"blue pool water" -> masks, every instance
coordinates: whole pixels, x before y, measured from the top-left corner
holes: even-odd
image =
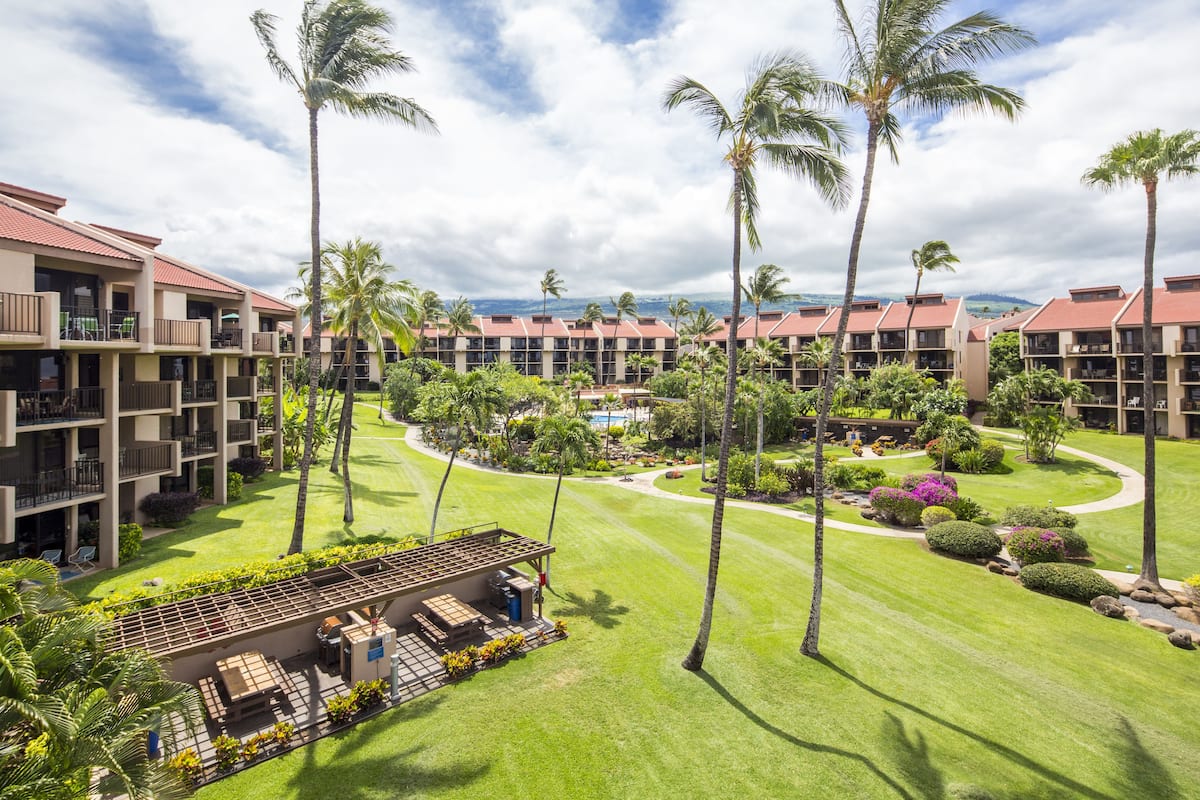
[[[618,412],[611,412],[611,423],[610,420],[610,412],[604,411],[592,411],[590,413],[593,425],[603,426],[607,424],[616,425],[624,425],[627,419],[626,413]]]

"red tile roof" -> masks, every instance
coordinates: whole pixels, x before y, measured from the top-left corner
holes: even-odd
[[[76,231],[63,222],[56,222],[5,202],[0,202],[0,239],[4,239],[94,255],[110,257],[140,263],[140,258],[97,239]]]
[[[677,338],[677,332],[668,324],[664,321],[651,317],[642,317],[630,321],[633,326],[637,329],[642,337],[649,338],[666,338],[668,339]]]
[[[953,326],[959,310],[963,303],[963,298],[954,298],[948,301],[941,295],[922,295],[915,298],[919,302],[912,308],[913,312],[911,327],[915,329],[928,329],[949,328]],[[880,331],[904,330],[912,300],[911,296],[903,303],[892,303],[888,308],[878,326]]]
[[[582,327],[576,327],[576,322],[572,321],[567,324],[568,330],[568,336],[573,339],[600,338],[596,330],[596,325],[593,323],[587,323]]]
[[[89,223],[90,227],[96,228],[124,239],[138,245],[151,249],[155,248],[163,242],[161,238],[129,231],[95,223]]]
[[[876,301],[853,302],[849,315],[847,333],[873,333],[886,310]],[[836,334],[841,307],[835,307],[818,330],[818,335],[829,336]]]
[[[0,182],[0,193],[47,212],[54,213],[66,205],[67,201],[65,198],[8,183]]]
[[[828,317],[830,309],[826,306],[816,306],[798,309],[786,315],[771,332],[772,337],[795,336],[815,336],[819,327]]]
[[[221,282],[213,278],[196,271],[181,264],[156,255],[154,259],[154,278],[156,283],[190,289],[227,294],[242,295],[242,290],[234,285]]]
[[[481,335],[493,337],[526,337],[528,334],[522,318],[512,315],[492,315],[478,318],[477,323],[481,330]]]
[[[1077,330],[1092,330],[1109,329],[1114,319],[1129,300],[1123,293],[1120,297],[1110,299],[1078,300],[1074,298],[1055,298],[1030,319],[1022,330],[1029,333]]]
[[[295,311],[295,307],[283,301],[272,297],[256,290],[252,290],[252,303],[254,308],[262,310],[280,311],[287,313],[291,313]]]
[[[1158,288],[1154,290],[1152,320],[1154,325],[1173,324],[1200,324],[1200,290],[1194,290]],[[1141,288],[1133,296],[1129,306],[1117,321],[1117,325],[1123,327],[1140,326],[1143,318],[1143,302]]]

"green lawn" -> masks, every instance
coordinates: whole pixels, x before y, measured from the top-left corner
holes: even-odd
[[[704,586],[710,514],[708,507],[635,494],[582,479],[564,482],[555,536],[554,591],[548,596],[546,614],[569,621],[571,638],[419,699],[330,738],[203,789],[200,798],[472,798],[526,794],[547,798],[706,797],[950,798],[964,786],[979,787],[997,798],[1187,797],[1200,779],[1196,654],[1174,649],[1161,636],[1034,593],[972,565],[934,556],[914,542],[829,531],[821,661],[799,656],[811,576],[811,526],[774,515],[738,509],[727,511],[721,582],[706,670],[696,675],[678,667],[695,633]],[[368,414],[360,415],[356,462],[359,522],[342,529],[338,485],[326,470],[314,471],[309,544],[374,533],[424,530],[443,465],[410,450]],[[214,529],[211,508],[191,527],[163,537],[190,569],[215,567],[235,547],[269,557],[287,548],[291,476],[263,484],[262,498],[233,507],[248,522]],[[555,482],[457,469],[450,479],[439,528],[491,521],[531,535],[543,535]],[[146,574],[168,574],[173,565],[162,559],[147,571],[140,566],[92,581],[98,592]]]

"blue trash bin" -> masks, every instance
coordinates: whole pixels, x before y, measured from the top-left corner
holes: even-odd
[[[508,614],[511,622],[520,622],[522,618],[521,598],[519,594],[510,590],[506,591],[507,598]]]
[[[149,758],[154,759],[159,758],[160,754],[159,743],[160,736],[155,730],[148,731],[147,746],[147,754]]]

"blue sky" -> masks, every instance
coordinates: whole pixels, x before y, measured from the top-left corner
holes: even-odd
[[[400,274],[448,296],[533,296],[543,270],[557,268],[575,295],[697,293],[725,290],[729,274],[728,174],[718,142],[686,112],[663,114],[660,95],[671,77],[687,73],[731,103],[750,63],[764,51],[799,47],[827,74],[836,75],[842,54],[828,0],[768,0],[742,5],[697,0],[634,3],[629,0],[381,0],[395,18],[394,43],[417,63],[419,73],[385,79],[378,88],[416,99],[439,120],[440,137],[371,122],[321,115],[323,234],[327,239],[376,238]],[[251,31],[245,0],[211,0],[202,5],[156,0],[15,0],[0,31],[0,50],[9,55],[8,79],[0,85],[0,179],[69,197],[64,215],[162,236],[164,250],[271,291],[282,292],[307,252],[308,151],[303,109],[294,91],[274,78]],[[1114,0],[1006,1],[989,7],[1039,35],[1039,47],[983,67],[984,79],[1020,90],[1029,107],[1018,123],[972,117],[908,120],[899,165],[879,163],[862,254],[860,288],[871,293],[902,293],[912,285],[908,251],[929,239],[946,239],[963,261],[957,275],[939,275],[929,290],[1008,292],[1036,300],[1094,283],[1138,283],[1145,207],[1139,190],[1103,195],[1080,187],[1079,176],[1103,151],[1135,129],[1200,126],[1194,75],[1200,72],[1200,6],[1168,0],[1131,4]],[[795,288],[837,293],[841,285],[853,214],[826,209],[806,186],[767,171],[760,173],[762,252],[743,254],[744,270],[770,261],[786,268]],[[1200,272],[1200,179],[1162,187],[1159,224],[1158,275]],[[256,0],[278,15],[280,50],[291,58],[300,0]],[[861,136],[844,157],[857,188],[864,167]],[[950,7],[959,16],[982,7],[962,0]]]

